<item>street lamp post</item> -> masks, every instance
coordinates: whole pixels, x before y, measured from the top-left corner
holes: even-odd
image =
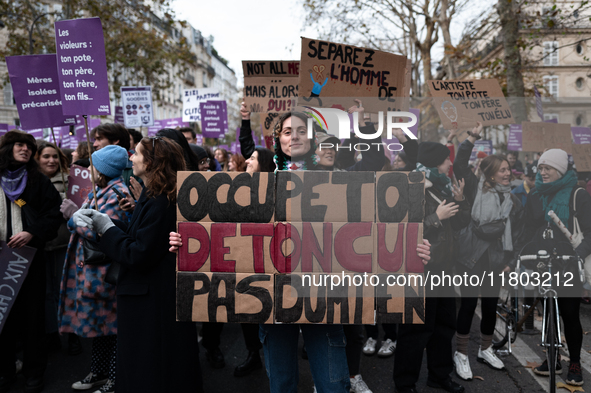
[[[52,12],[48,13],[44,13],[40,15],[37,16],[33,21],[30,27],[29,32],[29,52],[31,55],[34,54],[33,41],[34,43],[33,36],[33,30],[36,23],[42,18],[48,15],[52,15],[57,13],[55,12]],[[6,12],[4,13],[0,13],[0,16],[12,16],[19,17],[19,15]],[[0,20],[0,29],[5,27],[5,23]]]

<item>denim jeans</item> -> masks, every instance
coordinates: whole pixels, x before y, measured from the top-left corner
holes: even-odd
[[[260,325],[259,335],[264,351],[266,369],[269,379],[271,393],[297,393],[297,388],[299,376],[298,363],[298,342],[300,327],[302,332],[311,370],[315,385],[319,393],[337,392],[342,393],[349,393],[350,384],[346,353],[346,339],[341,325],[286,325]]]

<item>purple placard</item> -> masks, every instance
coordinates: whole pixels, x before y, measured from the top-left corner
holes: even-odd
[[[219,145],[218,147],[219,149],[223,149],[227,151],[229,151],[229,149],[228,145]]]
[[[162,128],[170,128],[174,129],[184,127],[190,127],[190,124],[187,122],[183,122],[181,117],[177,117],[179,118],[175,118],[160,120],[160,121],[162,125]]]
[[[237,151],[239,144],[236,142],[231,142],[230,146],[230,150],[232,154],[236,154],[237,152]]]
[[[544,113],[542,103],[541,95],[537,88],[538,87],[534,85],[534,92],[536,104],[537,112],[538,115],[543,121],[544,117]]]
[[[507,149],[510,151],[522,151],[522,126],[519,124],[511,124],[507,144]]]
[[[115,106],[114,123],[119,124],[124,124],[124,120],[123,107],[121,106]]]
[[[200,134],[196,134],[196,145],[202,146],[203,144],[203,136]]]
[[[551,123],[556,123],[556,124],[558,123],[558,119],[556,118],[552,118],[554,119],[549,119],[544,121],[544,122]]]
[[[228,131],[227,108],[225,101],[208,101],[200,103],[200,107],[202,131],[203,137],[218,138],[223,137]]]
[[[0,137],[7,133],[8,131],[8,124],[0,123]]]
[[[76,165],[72,165],[68,178],[68,198],[70,199],[80,207],[86,199],[88,195],[92,189],[92,184],[90,178],[90,173],[89,169]]]
[[[57,64],[62,102],[63,113],[69,115],[81,114],[86,115],[110,115],[110,105],[108,79],[103,31],[100,18],[94,18],[68,20],[55,22],[55,31],[57,55]]]
[[[36,139],[43,139],[43,130],[42,128],[38,128],[36,129],[35,129],[28,130],[24,131],[31,135]]]
[[[586,127],[571,127],[571,131],[573,136],[574,144],[591,144],[591,129]]]
[[[477,157],[478,152],[482,151],[488,155],[494,154],[493,153],[493,144],[491,140],[477,140],[475,143],[473,148],[471,154],[470,160],[474,161]]]
[[[18,126],[14,125],[8,125],[8,131],[9,131],[17,129],[21,129]]]
[[[149,126],[148,129],[148,137],[151,137],[156,135],[158,131],[162,129],[162,120],[155,120],[153,126]]]
[[[13,56],[6,57],[6,63],[15,100],[23,130],[30,130],[38,128],[75,124],[74,116],[65,116],[62,112],[62,105],[55,54],[47,54],[45,55]]]

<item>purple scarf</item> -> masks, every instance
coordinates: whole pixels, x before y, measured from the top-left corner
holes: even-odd
[[[26,170],[26,166],[24,164],[22,167],[14,171],[6,170],[2,175],[0,185],[4,192],[11,202],[15,202],[20,196],[23,192],[27,184],[28,174]]]

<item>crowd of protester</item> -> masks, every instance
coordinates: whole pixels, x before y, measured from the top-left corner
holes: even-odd
[[[532,242],[540,249],[553,246],[542,240],[542,232],[550,223],[546,213],[551,209],[571,229],[575,213],[586,239],[574,251],[583,258],[591,253],[591,184],[587,173],[575,173],[565,151],[552,148],[521,164],[516,153],[486,155],[481,152],[472,164],[469,158],[483,127],[478,123],[456,150],[455,132],[450,132],[447,144],[409,140],[401,130],[394,131],[403,149],[390,162],[379,148],[381,137],[366,141],[372,147],[359,158],[353,149],[337,149],[338,144],[356,144],[356,135],[342,142],[314,124],[312,139],[307,136],[307,114],[295,112],[281,115],[273,130],[273,150],[254,145],[249,111],[241,105],[240,154],[197,145],[193,128],[163,129],[151,138],[117,124],[102,124],[92,130],[93,146],[83,142],[70,153],[21,131],[10,131],[0,139],[0,216],[0,239],[15,249],[26,245],[38,249],[0,337],[0,393],[10,390],[19,371],[25,375],[25,393],[42,392],[48,352],[61,349],[60,334],[67,335],[67,353],[74,356],[82,351],[79,337],[92,338],[92,353],[87,375],[72,383],[73,391],[95,389],[94,393],[120,392],[201,392],[203,387],[195,323],[175,321],[175,253],[183,240],[176,231],[176,171],[273,172],[279,170],[370,171],[420,171],[425,177],[424,243],[415,250],[425,264],[425,272],[454,271],[471,274],[510,272],[523,245]],[[424,353],[427,357],[428,386],[458,393],[465,391],[452,374],[467,382],[473,378],[468,350],[472,320],[480,298],[481,315],[478,360],[499,371],[505,367],[492,348],[499,285],[485,288],[461,286],[460,310],[456,310],[455,288],[440,288],[426,293],[425,324],[382,324],[384,335],[380,341],[378,325],[298,324],[262,325],[242,324],[247,357],[233,372],[238,378],[265,367],[273,393],[298,391],[298,338],[302,335],[316,391],[372,393],[359,371],[363,356],[394,357],[393,378],[398,393],[416,392]],[[589,301],[581,291],[582,298],[559,298],[558,305],[564,324],[570,359],[566,381],[570,385],[583,385],[580,358],[583,334],[579,317],[580,303]],[[66,196],[69,165],[87,166],[96,186],[80,207]],[[223,368],[226,361],[220,347],[224,323],[203,323],[200,333],[208,367]],[[376,134],[359,100],[348,112],[358,114],[360,133]],[[479,227],[501,221],[505,224],[492,238],[479,237]],[[533,371],[540,375],[549,375],[546,361]],[[526,322],[526,331],[535,332],[533,317]],[[17,342],[22,344],[22,359],[17,359]],[[556,242],[565,240],[561,232],[555,231]],[[335,147],[319,149],[319,143],[330,143]],[[533,290],[524,301],[532,304]],[[560,360],[556,372],[563,372]]]

